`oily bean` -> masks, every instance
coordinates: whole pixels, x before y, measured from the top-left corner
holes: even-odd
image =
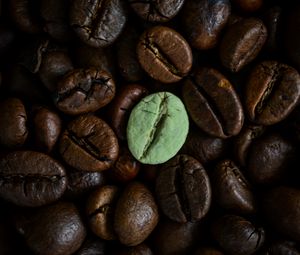
[[[242,106],[239,98],[234,88],[228,80],[220,73],[217,70],[209,68],[203,68],[197,70],[193,76],[185,81],[182,91],[183,99],[189,114],[198,127],[199,127],[208,134],[221,138],[225,138],[236,135],[240,132],[243,124],[244,116]]]
[[[265,232],[263,228],[257,228],[249,221],[241,217],[233,215],[225,215],[214,222],[212,226],[212,233],[214,238],[219,244],[223,249],[223,250],[229,254],[236,255],[251,255],[261,247],[264,242],[265,238]]]
[[[0,144],[6,147],[10,148],[14,148],[22,146],[26,140],[28,135],[27,120],[27,116],[25,108],[21,100],[14,98],[10,98],[0,103]]]
[[[110,74],[103,70],[99,70],[94,68],[88,69],[76,69],[70,72],[63,77],[58,84],[54,100],[57,108],[67,114],[74,115],[91,112],[93,112],[106,105],[112,100],[115,94],[115,84]]]
[[[117,203],[115,211],[114,224],[114,228],[120,242],[125,245],[130,246],[134,246],[139,244],[143,242],[150,234],[156,226],[159,220],[158,209],[153,196],[148,188],[144,184],[137,182],[133,182],[128,185],[122,193]]]
[[[238,72],[245,66],[257,57],[263,46],[267,38],[267,30],[265,26],[262,21],[256,18],[245,18],[241,20],[230,26],[223,36],[220,46],[220,57],[222,64],[232,72]]]
[[[177,222],[198,221],[206,215],[210,207],[211,201],[211,189],[210,182],[205,170],[199,162],[193,158],[187,155],[180,155],[180,154],[175,157],[163,165],[156,179],[156,195],[160,206],[165,215]]]
[[[251,121],[263,125],[272,125],[286,118],[289,113],[295,108],[299,101],[300,95],[300,75],[295,69],[287,65],[274,61],[264,61],[255,67],[252,71],[248,80],[245,93],[245,105],[246,111]]]
[[[127,17],[126,10],[125,11],[124,1],[118,0],[95,0],[91,1],[87,0],[75,0],[71,2],[70,11],[70,24],[76,33],[83,42],[93,47],[102,47],[107,46],[111,44],[115,41],[122,31],[125,25]]]
[[[59,116],[54,112],[50,110],[45,107],[37,107],[34,111],[33,116],[34,136],[35,143],[37,147],[38,148],[43,151],[48,152],[52,151],[52,150],[56,143],[59,137],[61,130],[61,120]]]
[[[288,187],[280,186],[273,189],[267,192],[263,198],[262,202],[263,212],[265,216],[265,220],[270,223],[272,227],[273,227],[278,231],[289,237],[293,240],[299,242],[300,238],[300,210],[299,206],[300,202],[300,191],[297,189]]]
[[[129,117],[130,112],[137,103],[148,94],[147,89],[137,84],[130,84],[120,88],[116,96],[112,102],[109,106],[109,117],[111,125],[119,139],[124,140],[126,139],[126,130],[127,124]]]
[[[170,83],[177,82],[188,74],[192,66],[193,59],[191,50],[188,44],[185,40],[179,33],[172,29],[164,26],[156,26],[147,30],[146,30],[140,38],[137,47],[137,51],[138,59],[143,69],[154,79],[164,83]]]
[[[192,47],[205,50],[215,47],[218,41],[221,32],[225,26],[229,18],[231,11],[231,5],[229,0],[219,0],[215,1],[205,0],[190,0],[184,7],[182,15],[182,19],[183,27],[186,33],[188,39]]]
[[[268,134],[254,142],[250,148],[248,153],[246,166],[248,174],[252,181],[258,184],[262,184],[275,183],[281,180],[281,178],[287,171],[293,159],[296,155],[295,147],[290,141],[284,138],[280,135],[275,133],[268,133]]]
[[[138,16],[147,21],[154,22],[166,22],[173,18],[179,12],[182,7],[184,3],[184,0],[151,0],[147,1],[139,0],[129,0],[130,5]]]
[[[213,195],[215,200],[222,208],[238,213],[255,213],[257,205],[256,204],[256,200],[252,191],[252,188],[242,173],[232,160],[221,160],[216,166],[213,173],[212,182]]]
[[[114,212],[116,204],[116,201],[119,195],[119,188],[116,186],[104,186],[99,188],[92,193],[90,195],[87,202],[86,207],[86,213],[89,220],[89,225],[94,234],[105,240],[111,240],[116,239],[116,235],[114,229],[113,223],[114,217]]]
[[[44,205],[55,201],[59,199],[65,191],[67,182],[65,170],[57,161],[42,153],[30,151],[16,151],[8,154],[0,159],[0,196],[4,199],[21,206],[27,206],[32,207]]]
[[[86,235],[86,230],[76,207],[72,203],[66,202],[58,202],[58,203],[39,208],[31,215],[27,221],[20,226],[20,229],[28,246],[35,254],[52,255],[71,255],[80,247]]]
[[[97,117],[92,115],[82,115],[69,123],[60,140],[59,150],[62,157],[66,163],[78,170],[87,171],[100,171],[108,169],[113,165],[118,156],[119,150],[118,140],[112,130],[104,121]]]
[[[75,254],[76,255],[103,255],[107,254],[106,244],[104,240],[102,240],[99,238],[92,237],[88,237],[84,242],[80,248]]]

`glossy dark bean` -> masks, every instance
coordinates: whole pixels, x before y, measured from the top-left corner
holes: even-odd
[[[255,213],[257,205],[256,204],[256,200],[252,191],[252,188],[242,173],[233,161],[229,160],[221,160],[216,166],[213,173],[212,182],[212,186],[214,198],[217,203],[223,208],[237,213]]]
[[[254,182],[259,184],[274,183],[278,182],[281,178],[287,172],[289,167],[293,161],[292,161],[295,156],[295,148],[292,143],[281,136],[277,134],[272,134],[270,133],[255,142],[249,149],[247,160],[246,169],[248,174]]]
[[[119,150],[118,140],[112,130],[104,121],[97,117],[92,115],[82,115],[69,123],[67,128],[61,136],[59,148],[60,153],[65,162],[76,169],[86,171],[100,171],[108,169],[113,165],[118,156]]]
[[[277,187],[267,192],[264,197],[262,203],[263,211],[265,216],[265,220],[270,223],[272,227],[273,227],[280,232],[289,237],[293,240],[299,242],[300,238],[300,210],[299,206],[300,200],[300,191],[297,189],[281,186],[283,187]]]
[[[88,237],[84,242],[80,248],[75,254],[76,255],[103,255],[107,254],[106,249],[106,245],[104,241],[99,238],[92,237]]]
[[[296,106],[299,100],[300,94],[300,75],[295,69],[287,65],[274,61],[265,61],[256,66],[251,73],[246,87],[245,98],[245,107],[250,120],[262,125],[272,125],[284,119]]]
[[[85,0],[76,0],[72,2],[70,9],[70,23],[72,27],[82,41],[87,44],[93,47],[102,47],[107,46],[111,44],[115,41],[122,31],[125,25],[127,17],[124,2],[120,0],[108,0],[104,1],[100,0],[93,1]]]
[[[54,101],[59,110],[60,110],[67,114],[74,115],[91,112],[93,112],[106,105],[112,100],[115,94],[115,84],[110,74],[103,70],[99,70],[94,68],[88,69],[76,69],[70,72],[63,77],[57,85],[57,89],[55,93],[55,97]]]
[[[109,185],[111,186],[104,186],[99,188],[92,193],[90,195],[86,205],[86,213],[89,220],[89,225],[94,234],[105,240],[111,240],[116,239],[116,235],[114,229],[114,217],[116,202],[119,196],[119,188],[116,186]]]
[[[246,18],[241,20],[230,26],[223,36],[220,46],[220,58],[223,65],[231,71],[236,72],[240,71],[242,68],[253,60],[254,60],[261,50],[267,38],[267,30],[265,26],[262,21],[256,18]]]
[[[27,120],[27,116],[26,112],[25,107],[22,102],[22,101],[16,98],[10,98],[0,103],[0,144],[6,147],[11,148],[16,148],[22,146],[26,140],[28,135]]]
[[[143,69],[153,78],[164,83],[169,83],[176,82],[180,80],[189,73],[192,65],[192,60],[193,58],[191,50],[188,44],[180,34],[174,30],[164,26],[156,26],[145,31],[142,36],[141,36],[137,46],[137,51],[138,59]]]
[[[57,161],[42,153],[30,151],[16,151],[11,153],[0,159],[0,196],[5,199],[20,206],[28,206],[32,207],[39,206],[53,202],[59,199],[65,191],[67,182],[65,170]]]
[[[180,10],[184,3],[184,0],[156,0],[152,1],[152,0],[147,1],[137,0],[129,0],[129,2],[134,11],[136,12],[138,16],[147,21],[154,22],[166,22],[173,18]]]
[[[153,196],[149,189],[143,184],[138,182],[133,182],[128,185],[122,193],[117,203],[114,220],[114,228],[120,242],[128,246],[132,246],[137,245],[143,242],[150,234],[156,226],[158,222],[159,218],[158,209]]]
[[[43,151],[48,152],[52,151],[52,150],[56,143],[59,137],[61,130],[61,125],[62,125],[60,117],[53,111],[50,110],[45,107],[38,107],[34,109],[33,117],[34,136],[36,147]]]
[[[209,179],[201,163],[187,155],[180,155],[180,154],[175,157],[163,165],[156,179],[156,191],[157,199],[162,210],[169,218],[177,222],[197,221],[204,217],[207,213],[210,207],[211,201],[211,188]]]
[[[189,0],[183,9],[182,18],[183,26],[188,39],[192,46],[198,49],[210,49],[216,46],[220,34],[222,30],[225,26],[231,12],[231,5],[229,0],[219,0],[215,1],[205,0]]]
[[[148,94],[147,89],[137,84],[130,84],[123,87],[119,90],[117,95],[109,106],[109,117],[111,125],[119,139],[124,140],[126,139],[126,132],[127,124],[129,117],[131,111],[136,104],[144,97]]]
[[[236,255],[248,255],[252,254],[256,251],[263,245],[265,238],[265,231],[261,228],[257,228],[249,221],[241,217],[233,215],[225,215],[214,222],[212,228],[212,233],[214,238],[219,244],[225,252],[229,254]]]
[[[86,230],[76,207],[72,203],[66,202],[61,202],[37,209],[24,223],[19,226],[19,232],[21,232],[25,239],[28,246],[35,254],[54,255],[71,255],[79,248],[84,240],[86,234]]]
[[[244,119],[243,109],[238,96],[234,88],[228,80],[220,73],[216,69],[203,68],[197,70],[191,78],[185,81],[182,91],[183,99],[189,114],[198,127],[210,135],[222,138],[226,138],[238,134],[242,127]]]

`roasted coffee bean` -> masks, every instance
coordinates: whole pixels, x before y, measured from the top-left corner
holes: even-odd
[[[114,217],[116,202],[118,198],[119,194],[119,188],[116,186],[104,186],[99,188],[92,193],[91,193],[87,202],[86,209],[86,213],[89,220],[89,224],[90,228],[96,235],[105,240],[111,240],[116,239],[116,235],[114,229]]]
[[[222,138],[226,138],[238,134],[242,128],[244,117],[242,106],[239,97],[230,82],[220,73],[217,70],[209,68],[203,68],[197,70],[192,77],[185,81],[182,91],[183,99],[189,114],[198,127],[210,135]]]
[[[185,40],[179,33],[172,29],[164,26],[156,26],[147,30],[146,30],[140,38],[137,47],[137,51],[138,59],[143,69],[153,78],[164,83],[171,83],[180,81],[185,76],[188,74],[192,66],[193,56],[190,48],[188,44]]]
[[[260,139],[253,143],[253,144],[249,149],[246,166],[247,172],[250,177],[255,183],[262,184],[275,183],[279,181],[283,175],[287,172],[289,167],[293,161],[292,161],[296,154],[295,148],[293,144],[278,134],[273,134],[269,133]]]
[[[156,194],[160,206],[165,215],[177,222],[198,221],[206,215],[210,207],[211,201],[211,188],[209,179],[205,171],[200,162],[187,155],[180,155],[180,154],[175,157],[163,165],[157,177],[156,184]]]
[[[262,201],[263,212],[265,216],[265,220],[270,223],[272,227],[274,227],[278,231],[289,237],[293,240],[299,242],[300,238],[300,210],[299,206],[300,200],[300,191],[297,189],[281,186],[282,187],[277,187],[267,192],[264,197]]]
[[[189,0],[184,7],[183,11],[182,16],[183,27],[186,33],[188,39],[192,46],[198,49],[206,50],[215,47],[218,41],[220,33],[225,26],[228,20],[229,16],[231,12],[231,5],[229,0],[218,0],[214,1],[206,0]]]
[[[213,173],[212,181],[212,185],[213,195],[215,200],[222,208],[238,213],[255,213],[257,207],[255,198],[250,185],[242,173],[232,160],[222,160],[217,164]]]
[[[43,151],[48,152],[52,151],[52,150],[56,143],[59,137],[61,130],[61,125],[62,125],[60,117],[54,112],[50,110],[45,107],[36,107],[34,110],[33,117],[34,136],[36,147]]]
[[[72,27],[82,41],[87,44],[93,47],[102,47],[107,46],[111,44],[115,41],[122,31],[124,27],[126,22],[127,16],[125,8],[125,2],[120,0],[104,0],[106,1],[98,0],[93,1],[85,0],[76,0],[72,2],[70,8],[70,23]]]
[[[128,248],[125,249],[125,248],[120,251],[119,251],[113,254],[120,255],[153,255],[152,251],[151,250],[148,246],[143,243],[136,246]]]
[[[103,185],[106,183],[106,178],[103,174],[102,172],[93,172],[81,171],[77,171],[73,169],[69,169],[71,170],[67,171],[67,176],[68,180],[67,189],[65,193],[68,198],[71,198],[75,199],[83,195],[87,194],[94,189]]]
[[[155,230],[153,237],[154,241],[154,246],[153,244],[155,254],[162,255],[169,255],[176,254],[181,255],[192,254],[192,250],[195,245],[198,241],[200,236],[200,226],[198,222],[178,223],[170,220],[162,219]]]
[[[277,242],[272,244],[265,250],[267,251],[262,252],[262,255],[299,255],[300,253],[299,249],[297,249],[297,246],[295,242],[289,241],[279,241]]]
[[[115,94],[115,84],[110,74],[103,70],[99,70],[94,68],[88,69],[77,69],[70,72],[61,79],[57,86],[57,88],[54,101],[59,110],[60,110],[67,114],[73,115],[91,112],[93,112],[106,105],[112,100]]]
[[[119,149],[118,141],[113,131],[104,121],[97,117],[92,115],[82,115],[69,123],[60,140],[59,150],[62,157],[68,164],[78,170],[89,171],[101,171],[110,168],[118,157]]]
[[[105,241],[100,239],[101,238],[89,237],[84,241],[84,242],[80,248],[75,254],[76,255],[103,255],[107,254],[106,250],[106,245]]]
[[[248,255],[252,254],[256,251],[263,245],[265,238],[265,232],[263,228],[257,228],[249,221],[241,217],[233,215],[225,215],[214,222],[212,228],[212,233],[215,240],[216,240],[226,253],[234,255]]]
[[[67,182],[65,170],[59,163],[50,157],[42,153],[30,151],[17,151],[12,152],[0,159],[0,196],[4,199],[21,206],[28,206],[32,207],[44,205],[55,201],[59,199],[65,191]]]
[[[258,139],[258,138],[262,136],[266,129],[264,126],[252,125],[253,124],[249,125],[244,126],[242,130],[236,138],[234,142],[234,154],[236,159],[239,164],[245,167],[246,165],[247,158],[248,154],[248,151],[254,141]]]
[[[258,10],[262,7],[263,3],[263,0],[233,0],[233,2],[237,7],[243,11],[248,12],[253,12]]]
[[[256,18],[245,18],[241,20],[230,26],[223,36],[220,46],[220,57],[222,64],[232,72],[238,72],[245,66],[253,60],[254,60],[261,50],[267,38],[267,30],[265,26],[262,21]]]
[[[194,254],[193,252],[193,255],[223,255],[223,251],[222,253],[221,251],[214,248],[207,247],[203,247],[198,249],[197,250]]]
[[[111,125],[119,139],[124,140],[126,139],[126,130],[130,112],[137,103],[148,94],[147,89],[137,84],[130,84],[120,88],[116,96],[112,102],[109,106],[109,117]]]
[[[0,103],[0,144],[6,147],[10,148],[14,148],[22,146],[26,140],[28,135],[27,120],[27,116],[25,108],[21,100],[14,98],[10,98]]]
[[[264,61],[255,67],[252,71],[248,80],[245,93],[245,105],[246,111],[251,121],[263,125],[272,125],[284,119],[297,105],[300,97],[300,75],[295,69],[287,65],[274,61]]]
[[[173,18],[179,12],[182,7],[184,3],[184,0],[150,0],[146,1],[140,0],[129,0],[129,2],[131,6],[138,16],[147,21],[154,22],[166,22]]]
[[[71,255],[79,248],[84,240],[86,234],[86,230],[76,207],[72,203],[66,202],[60,202],[55,204],[50,205],[37,209],[24,223],[19,226],[19,232],[21,232],[25,239],[28,246],[35,254],[52,255]]]
[[[148,188],[144,184],[137,182],[133,182],[128,185],[122,193],[117,203],[114,220],[114,228],[120,242],[128,246],[134,246],[139,244],[143,242],[150,234],[156,226],[158,222],[159,217],[158,213],[158,209],[153,196]]]

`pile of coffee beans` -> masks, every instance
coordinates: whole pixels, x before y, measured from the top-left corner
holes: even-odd
[[[291,0],[0,0],[0,255],[7,255],[111,255],[300,255],[300,171],[300,1]]]

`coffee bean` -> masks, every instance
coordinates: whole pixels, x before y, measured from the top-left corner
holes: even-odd
[[[146,244],[143,243],[136,246],[124,249],[114,254],[119,255],[153,255],[152,251],[151,250]]]
[[[214,248],[206,247],[201,247],[203,248],[199,248],[195,253],[192,254],[195,255],[223,255],[223,253],[221,251]]]
[[[278,242],[271,244],[266,251],[263,252],[262,255],[299,255],[300,253],[299,249],[297,249],[297,244],[291,241],[278,241]]]
[[[76,255],[103,255],[107,254],[106,250],[106,244],[103,239],[102,241],[100,238],[91,237],[88,237],[84,242],[80,248],[75,254]]]
[[[252,188],[242,173],[232,160],[222,160],[217,164],[213,173],[212,181],[212,185],[213,193],[215,200],[222,208],[238,213],[255,213],[257,208],[256,200],[252,191]]]
[[[111,240],[116,239],[116,234],[115,234],[113,222],[114,218],[114,212],[116,204],[119,194],[119,188],[116,186],[104,186],[99,188],[92,193],[91,193],[87,202],[86,209],[86,213],[89,219],[89,225],[94,234],[105,240]]]
[[[65,170],[57,161],[42,153],[30,151],[17,151],[12,152],[0,159],[0,196],[6,200],[20,206],[28,206],[32,207],[44,205],[55,201],[59,199],[65,191],[67,182]]]
[[[265,216],[265,220],[270,223],[272,227],[273,227],[278,231],[289,237],[293,240],[299,242],[300,238],[300,211],[299,207],[300,199],[300,191],[297,189],[288,187],[280,186],[273,189],[267,192],[263,198],[262,203],[263,211]]]
[[[153,196],[150,191],[144,184],[136,182],[131,182],[125,189],[122,193],[117,203],[115,213],[114,224],[114,228],[121,243],[128,246],[132,246],[137,245],[143,242],[150,234],[156,226],[158,222],[159,217],[158,213],[158,209]]]
[[[125,25],[127,17],[124,2],[120,0],[104,0],[106,1],[98,0],[91,1],[87,0],[76,0],[72,2],[70,9],[70,23],[72,27],[82,41],[87,44],[93,47],[102,47],[107,46],[111,44],[115,41],[122,31]]]
[[[223,37],[220,46],[220,57],[222,64],[232,72],[236,72],[240,71],[240,70],[254,59],[255,59],[261,50],[267,38],[267,30],[265,26],[262,21],[256,18],[246,18],[237,22],[228,28]]]
[[[214,222],[212,228],[212,233],[215,240],[216,240],[226,253],[230,254],[241,255],[248,255],[252,254],[256,251],[263,245],[265,238],[265,233],[264,229],[260,228],[256,228],[251,222],[241,217],[233,215],[225,215]]]
[[[146,1],[138,0],[129,0],[129,2],[134,11],[136,12],[138,16],[147,21],[154,22],[166,22],[173,18],[180,10],[184,3],[184,0],[161,0],[163,1],[155,0]]]
[[[263,0],[233,0],[233,2],[237,7],[243,11],[248,12],[253,12],[258,10],[262,7],[263,3]]]
[[[14,98],[10,98],[0,103],[0,144],[9,148],[14,148],[22,146],[26,140],[28,135],[27,120],[27,116],[25,108],[21,100]]]
[[[205,170],[199,162],[193,158],[187,155],[178,155],[163,165],[156,179],[156,194],[160,206],[165,215],[177,222],[197,221],[203,218],[207,213],[210,207],[211,201],[211,189],[210,182]]]
[[[82,115],[69,123],[60,140],[59,150],[61,155],[65,162],[76,169],[84,171],[100,171],[108,169],[113,165],[118,156],[119,150],[118,141],[114,133],[108,125],[104,121],[97,117],[92,115]]]
[[[86,234],[86,230],[76,207],[72,203],[66,202],[60,202],[38,209],[33,213],[20,228],[20,230],[25,239],[27,244],[34,253],[34,254],[55,255],[71,255],[79,248],[84,240]]]
[[[126,129],[130,113],[134,106],[144,97],[148,94],[147,89],[137,84],[130,84],[123,87],[119,90],[117,95],[109,106],[109,116],[111,125],[119,139],[124,140],[126,139]]]
[[[236,135],[240,132],[243,124],[244,116],[242,106],[239,97],[230,82],[220,73],[217,70],[209,68],[203,68],[197,70],[193,76],[185,81],[182,91],[183,99],[189,114],[198,127],[210,135],[222,138],[225,138]]]
[[[91,112],[95,111],[109,103],[113,98],[115,94],[115,84],[110,74],[102,70],[98,70],[94,68],[88,69],[77,69],[70,72],[61,79],[57,86],[57,90],[55,94],[55,103],[59,110],[63,111],[64,113],[73,115]]]
[[[264,61],[254,68],[251,73],[246,87],[245,96],[245,107],[250,120],[262,125],[272,125],[284,119],[297,105],[300,97],[300,75],[295,69],[287,65],[274,61]]]
[[[188,44],[182,36],[174,30],[170,28],[162,26],[156,26],[145,31],[142,36],[141,36],[137,46],[137,51],[138,59],[143,69],[153,78],[161,82],[166,83],[178,82],[185,76],[188,74],[192,66],[193,59],[191,50]]]
[[[188,117],[183,104],[179,98],[168,92],[158,92],[150,95],[144,98],[135,106],[130,115],[127,128],[127,137],[129,150],[136,159],[141,162],[147,164],[157,164],[165,162],[174,156],[179,150],[185,141],[188,131],[189,124],[188,121]]]
[[[191,0],[185,5],[183,10],[182,17],[183,27],[186,33],[188,39],[192,46],[198,49],[202,49],[204,50],[214,48],[218,42],[219,36],[226,24],[228,19],[231,12],[231,5],[229,0],[219,0],[215,1],[205,0]]]

